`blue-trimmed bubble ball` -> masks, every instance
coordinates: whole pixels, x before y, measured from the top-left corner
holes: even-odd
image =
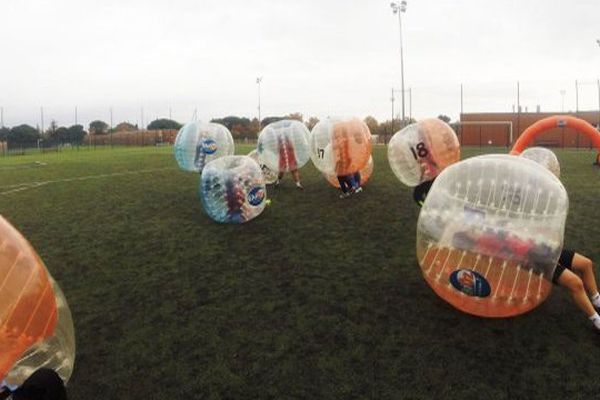
[[[214,123],[191,122],[184,125],[177,134],[174,147],[175,157],[180,168],[185,171],[196,172],[201,172],[205,165],[209,162],[221,157],[234,154],[234,143],[233,138],[229,130],[224,125]]]
[[[247,222],[255,218],[262,213],[266,205],[267,195],[265,180],[259,164],[248,156],[226,156],[209,162],[202,171],[200,182],[199,194],[204,210],[209,217],[218,222],[225,223],[239,224]]]

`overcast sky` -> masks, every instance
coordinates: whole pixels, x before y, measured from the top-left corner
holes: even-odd
[[[391,114],[391,87],[400,89],[399,26],[387,0],[167,0],[0,0],[0,107],[4,108],[4,124],[10,126],[23,122],[39,124],[40,105],[44,107],[46,126],[52,118],[62,125],[73,124],[76,105],[80,124],[97,118],[109,121],[109,107],[113,106],[115,123],[125,120],[139,124],[143,106],[145,123],[156,117],[168,117],[170,107],[173,118],[185,123],[197,108],[201,120],[230,115],[257,117],[257,77],[262,75],[261,96],[262,117],[300,111],[307,116],[352,115],[388,119]],[[408,0],[407,12],[402,15],[405,58],[405,87],[412,87],[412,113],[416,119],[445,113],[456,119],[460,111],[460,83],[464,84],[464,111],[509,111],[516,102],[516,81],[521,80],[521,103],[532,111],[538,103],[544,111],[560,111],[562,104],[561,88],[565,90],[565,110],[575,109],[575,79],[585,83],[580,87],[579,109],[598,109],[598,90],[595,83],[600,74],[600,0],[504,0]],[[396,111],[401,104],[397,94]]]

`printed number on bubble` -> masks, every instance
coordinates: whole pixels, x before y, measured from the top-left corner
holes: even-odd
[[[415,159],[427,157],[428,153],[428,151],[424,143],[423,142],[419,142],[416,146],[416,148],[410,147],[411,151]]]
[[[324,158],[324,149],[319,149],[321,148],[317,149],[318,157],[318,158],[322,158],[320,159]]]

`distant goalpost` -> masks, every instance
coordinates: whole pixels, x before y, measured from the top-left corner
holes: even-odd
[[[458,127],[457,128],[461,145],[463,144],[463,133],[462,126],[479,126],[480,128],[479,135],[480,133],[479,141],[479,145],[482,146],[481,137],[482,133],[481,131],[481,127],[486,126],[504,126],[507,130],[507,143],[502,146],[510,147],[513,142],[513,121],[504,121],[500,120],[498,121],[459,121],[453,124]],[[488,145],[493,143],[484,143]]]

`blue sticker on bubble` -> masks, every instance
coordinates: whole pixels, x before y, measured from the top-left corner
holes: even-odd
[[[214,154],[217,150],[217,144],[213,139],[207,138],[202,141],[201,146],[202,152],[206,154]]]
[[[467,269],[458,269],[451,273],[449,280],[452,286],[459,291],[470,296],[483,298],[489,296],[491,293],[491,287],[487,280],[480,274],[474,271]]]
[[[254,187],[249,193],[247,197],[249,203],[253,206],[257,206],[261,204],[264,200],[266,196],[266,194],[265,190],[261,187]]]

